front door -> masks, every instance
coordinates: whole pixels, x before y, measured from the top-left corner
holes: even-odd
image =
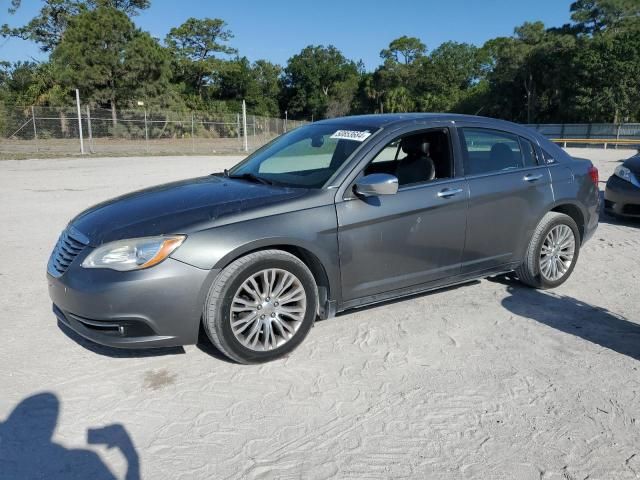
[[[390,173],[401,178],[397,194],[362,198],[348,193],[347,198],[336,203],[343,301],[347,301],[439,280],[459,273],[465,238],[468,191],[466,180],[455,176],[450,130],[442,128],[399,137],[384,147],[362,173]]]

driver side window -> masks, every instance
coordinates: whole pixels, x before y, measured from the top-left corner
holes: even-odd
[[[398,178],[399,187],[415,185],[430,182],[435,180],[453,177],[453,159],[448,129],[437,129],[403,136],[396,139],[385,146],[363,171],[365,175],[376,173],[384,173],[392,175]]]

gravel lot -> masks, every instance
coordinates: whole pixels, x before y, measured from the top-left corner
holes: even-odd
[[[2,225],[0,260],[0,360],[0,479],[19,479],[36,470],[63,468],[61,478],[123,478],[129,465],[129,479],[269,478],[590,479],[640,479],[640,224],[615,222],[603,216],[599,230],[583,250],[572,278],[556,291],[538,292],[506,280],[487,280],[350,313],[317,324],[303,345],[288,358],[261,366],[240,366],[226,362],[206,345],[158,351],[126,352],[93,346],[62,330],[51,313],[45,278],[45,263],[60,231],[74,214],[93,203],[140,187],[221,170],[239,158],[224,157],[103,158],[12,161],[0,161],[0,221]],[[601,188],[619,160],[633,154],[627,151],[578,150],[575,155],[591,158],[601,171]],[[42,478],[57,478],[53,473],[43,473]]]

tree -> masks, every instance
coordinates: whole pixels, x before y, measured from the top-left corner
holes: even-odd
[[[572,89],[571,104],[577,118],[591,122],[616,122],[637,120],[638,108],[640,104],[640,90],[637,85],[640,77],[640,39],[637,34],[627,33],[608,37],[601,36],[597,38],[583,40],[572,62],[572,66],[578,74]]]
[[[392,60],[396,62],[400,61],[400,56],[402,56],[404,64],[410,64],[425,54],[427,49],[425,44],[421,42],[418,38],[405,36],[403,36],[390,42],[388,48],[381,51],[380,55],[383,60]]]
[[[280,66],[271,63],[265,60],[258,60],[252,64],[245,56],[224,63],[218,75],[216,83],[217,89],[216,93],[219,98],[240,103],[242,100],[246,100],[248,109],[255,114],[267,116],[275,116],[279,114],[277,101],[279,90],[279,77],[282,70]]]
[[[178,77],[190,83],[194,91],[202,98],[203,88],[220,66],[217,54],[231,55],[237,53],[236,49],[224,44],[232,39],[233,35],[223,20],[207,18],[203,19],[190,18],[180,26],[171,29],[165,40],[169,48],[174,54],[178,71]]]
[[[147,9],[150,7],[151,0],[88,0],[88,4],[93,8],[104,7],[113,8],[124,13],[128,16],[133,16],[138,15],[139,11]]]
[[[290,58],[284,71],[283,86],[283,100],[282,109],[287,110],[293,115],[313,116],[318,119],[327,116],[330,106],[332,115],[338,112],[348,112],[357,88],[360,72],[356,63],[348,59],[334,46],[320,46],[307,46],[298,54]]]
[[[589,34],[597,34],[609,29],[617,30],[624,26],[629,20],[637,20],[640,15],[640,3],[636,0],[578,0],[570,5],[571,17],[578,27],[579,31]]]
[[[111,108],[114,126],[117,122],[116,107],[134,99],[143,98],[149,102],[162,102],[162,93],[168,88],[169,70],[169,58],[163,48],[147,33],[140,32],[123,12],[109,7],[99,7],[94,10],[84,12],[72,18],[62,40],[51,56],[59,71],[59,81],[69,89],[76,88],[81,89],[84,97],[97,104],[108,104]]]
[[[0,34],[5,37],[10,36],[33,41],[39,44],[41,49],[46,52],[52,51],[61,41],[63,34],[72,18],[83,12],[101,7],[113,8],[122,12],[129,16],[136,15],[139,11],[147,8],[151,5],[149,0],[45,0],[44,4],[37,16],[32,19],[24,26],[13,28],[3,25],[0,29]],[[20,5],[18,1],[16,8]]]
[[[87,3],[75,0],[46,0],[39,14],[23,26],[15,28],[10,28],[4,24],[1,32],[3,36],[11,36],[33,41],[39,44],[42,51],[49,52],[53,50],[59,43],[63,34],[67,27],[70,19],[87,9]]]

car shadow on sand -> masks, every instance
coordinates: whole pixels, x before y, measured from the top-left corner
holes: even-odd
[[[489,280],[506,285],[509,296],[502,300],[502,306],[516,315],[529,318],[568,334],[573,335],[616,352],[630,357],[636,360],[640,360],[640,325],[604,308],[598,307],[566,295],[561,295],[554,292],[536,290],[521,285],[511,276],[500,276]]]
[[[60,401],[54,393],[45,392],[30,396],[18,403],[6,419],[0,422],[0,478],[13,479],[23,479],[40,478],[49,480],[76,479],[116,479],[115,475],[96,452],[90,449],[68,448],[53,441],[60,410]],[[103,445],[110,449],[115,448],[119,449],[127,464],[127,470],[124,478],[128,480],[140,480],[140,466],[139,457],[134,444],[124,426],[120,424],[113,424],[105,427],[87,429],[87,443],[95,445]]]

